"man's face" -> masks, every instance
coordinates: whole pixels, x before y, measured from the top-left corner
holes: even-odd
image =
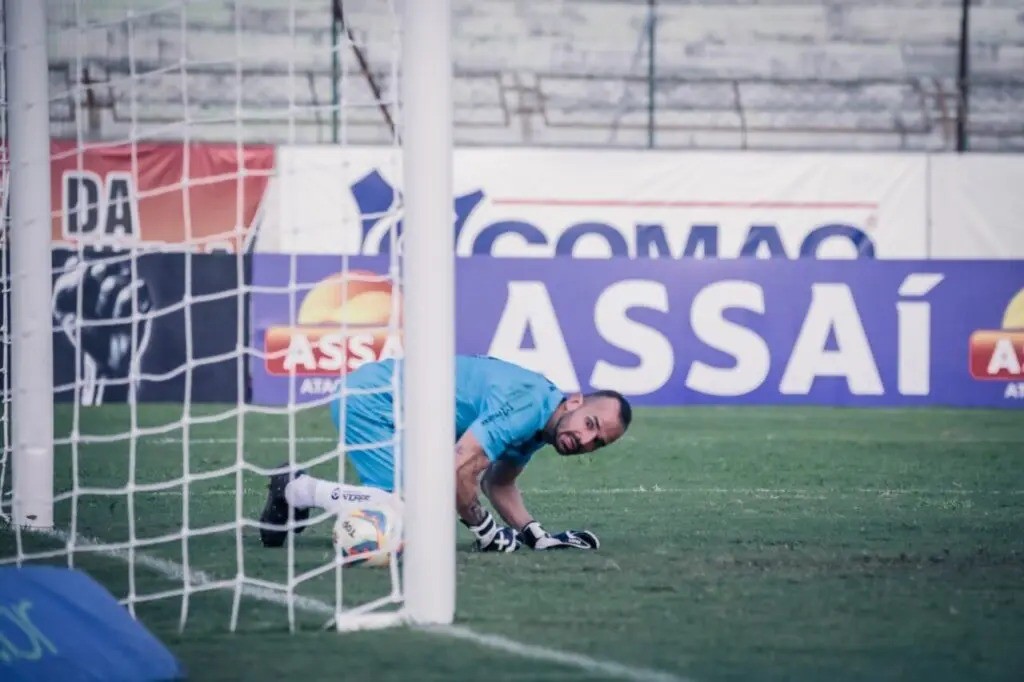
[[[621,419],[618,402],[614,398],[600,397],[586,399],[576,394],[565,401],[566,411],[556,424],[553,445],[561,455],[571,455],[591,452],[613,442],[622,436],[624,431]]]

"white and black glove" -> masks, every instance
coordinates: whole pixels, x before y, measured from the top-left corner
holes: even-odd
[[[544,530],[538,522],[532,521],[522,528],[521,534],[524,543],[532,549],[540,550],[570,548],[595,550],[599,548],[600,544],[599,540],[595,534],[588,530],[568,530],[553,535]]]
[[[472,531],[476,538],[476,548],[483,552],[502,552],[506,553],[515,551],[522,545],[519,536],[513,529],[506,527],[499,527],[489,512],[485,511],[484,519],[478,524],[474,525],[460,519],[463,524]]]

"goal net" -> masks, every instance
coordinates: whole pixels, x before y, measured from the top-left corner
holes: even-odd
[[[45,73],[32,51],[45,45],[48,91],[40,94],[4,87],[1,169],[3,180],[3,430],[0,565],[55,563],[89,572],[147,621],[236,629],[280,624],[348,629],[412,622],[450,622],[454,605],[454,525],[450,402],[453,362],[448,3],[404,3],[386,0],[111,0],[107,2],[13,0],[6,4],[3,85]],[[350,453],[373,445],[394,451],[396,493],[405,499],[404,554],[390,553],[385,568],[369,568],[337,553],[331,539],[336,512],[317,508],[280,549],[261,546],[259,521],[270,474],[299,468],[328,481],[357,483]],[[390,384],[392,433],[371,443],[347,441],[331,418],[330,405],[352,399],[347,372],[385,356],[397,359]],[[19,164],[47,166],[50,193],[19,183]],[[51,224],[45,260],[29,246],[32,221]],[[366,202],[357,195],[369,176],[383,187]],[[323,188],[325,203],[309,206],[309,187]],[[363,254],[368,227],[377,234],[373,256]]]

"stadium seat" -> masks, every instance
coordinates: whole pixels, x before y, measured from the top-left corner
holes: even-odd
[[[657,4],[655,59],[656,137],[663,146],[814,147],[815,138],[826,148],[884,149],[951,149],[955,122],[961,0],[808,3],[797,0],[679,0]],[[583,0],[577,2],[458,0],[453,2],[456,141],[463,144],[646,144],[648,93],[647,2]],[[330,25],[323,4],[310,0],[290,14],[272,2],[247,2],[237,18],[230,3],[191,3],[184,18],[189,40],[190,112],[202,121],[195,134],[216,139],[235,110],[235,69],[225,61],[225,45],[233,61],[236,23],[249,39],[241,41],[244,110],[268,141],[327,139],[331,122],[325,107],[331,104]],[[1015,0],[995,0],[971,8],[971,76],[980,83],[971,92],[969,132],[985,148],[1020,149],[1020,102],[1024,88],[1024,23]],[[81,64],[92,81],[90,124],[93,136],[117,139],[128,131],[127,36],[121,23],[92,27],[77,63],[78,45],[51,44],[51,88],[55,134],[72,129],[74,72]],[[133,26],[137,47],[134,68],[144,86],[134,106],[140,129],[158,132],[164,122],[181,118],[182,14],[166,8],[140,14]],[[346,22],[378,82],[386,84],[394,53],[387,3],[345,2]],[[346,134],[351,142],[387,142],[391,133],[355,60],[344,48]],[[129,0],[114,0],[89,9],[94,23],[123,16]],[[265,115],[285,101],[295,102],[294,127]],[[66,25],[75,24],[74,8],[50,0],[51,14]],[[291,54],[291,66],[279,60],[283,53]]]

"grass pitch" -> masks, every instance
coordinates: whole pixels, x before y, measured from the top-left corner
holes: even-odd
[[[491,555],[470,552],[470,535],[459,529],[457,622],[481,635],[499,635],[524,645],[515,653],[442,634],[400,629],[342,635],[318,630],[335,598],[333,571],[302,584],[297,635],[288,635],[285,607],[247,594],[241,600],[238,633],[227,633],[232,604],[231,591],[199,592],[189,598],[186,628],[179,634],[181,598],[138,604],[137,615],[180,656],[195,680],[585,680],[613,678],[699,680],[1016,680],[1024,670],[1024,420],[1019,412],[789,408],[638,409],[632,430],[620,443],[593,456],[558,458],[550,448],[538,454],[521,479],[528,507],[551,530],[588,527],[602,538],[601,551]],[[182,565],[202,582],[236,577],[240,557],[247,577],[278,581],[287,579],[287,551],[264,550],[253,527],[238,536],[231,526],[238,515],[257,517],[265,495],[265,479],[249,473],[193,481],[188,491],[137,492],[130,507],[126,496],[81,495],[76,520],[79,536],[114,543],[180,532],[185,511],[189,528],[226,526],[202,535],[139,547],[131,577],[124,550],[111,557],[80,551],[75,560],[119,597],[181,587],[183,579],[167,577]],[[235,461],[237,422],[229,418],[144,436],[133,454],[123,440],[78,447],[79,480],[88,487],[124,486],[132,473],[140,485],[179,478],[183,465],[182,437],[189,441],[189,472],[212,472]],[[278,417],[249,413],[244,423],[247,461],[271,467],[287,457],[288,422]],[[295,570],[308,571],[331,557],[328,522],[296,538]],[[309,412],[298,418],[299,457],[320,454],[334,435],[324,412]],[[354,603],[388,593],[387,571],[354,568],[344,574],[345,599]],[[79,432],[95,434],[128,431],[127,407],[82,408]],[[136,423],[143,428],[179,421],[182,406],[140,406]],[[57,448],[58,490],[68,490],[73,459],[69,446]],[[71,410],[58,408],[58,435],[71,432]],[[1,530],[0,558],[14,554],[13,533]],[[67,529],[72,505],[65,501],[57,506],[58,524]],[[25,538],[31,549],[59,546],[52,538]],[[587,657],[549,659],[555,651]],[[216,414],[220,408],[204,406],[199,414]],[[245,491],[238,509],[235,488]]]

